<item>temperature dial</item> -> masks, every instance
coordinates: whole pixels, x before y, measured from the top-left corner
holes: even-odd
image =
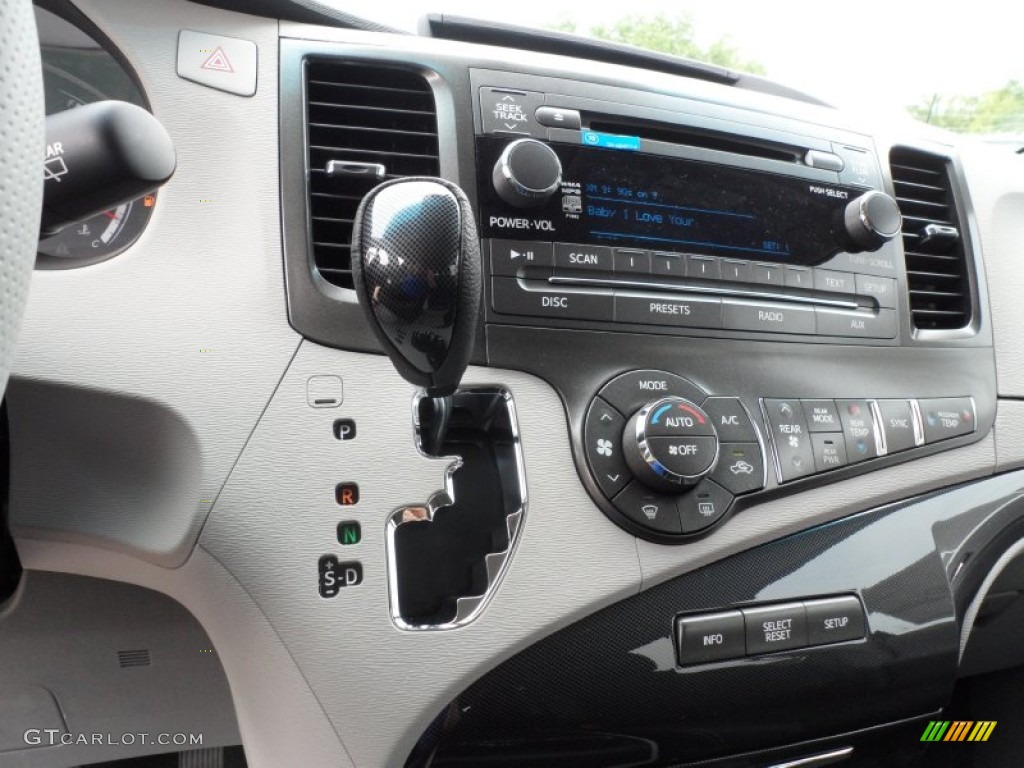
[[[719,454],[719,440],[709,416],[695,403],[680,397],[666,397],[646,405],[629,420],[623,434],[623,456],[634,475],[647,486],[659,490],[681,492],[683,486],[693,485],[713,470]]]
[[[535,207],[544,204],[560,187],[562,170],[561,163],[556,153],[544,143],[533,139],[520,139],[510,143],[503,151],[493,170],[492,180],[496,193],[508,204],[521,208]]]

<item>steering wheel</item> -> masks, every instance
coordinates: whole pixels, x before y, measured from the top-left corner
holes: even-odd
[[[0,4],[0,170],[0,210],[4,219],[0,225],[0,397],[5,390],[26,300],[37,247],[43,194],[42,162],[45,144],[45,111],[41,61],[33,7],[30,0],[3,0]]]

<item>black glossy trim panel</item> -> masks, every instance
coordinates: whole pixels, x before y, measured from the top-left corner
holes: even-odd
[[[951,579],[956,579],[956,551],[981,530],[1013,528],[1024,518],[1024,472],[1015,472],[857,515],[760,546],[652,588],[586,618],[542,640],[491,671],[453,701],[436,732],[426,735],[437,748],[436,765],[468,746],[541,747],[550,739],[607,734],[654,744],[652,766],[666,766],[811,741],[929,714],[946,705],[956,679],[959,630]],[[869,633],[865,639],[685,667],[676,664],[672,620],[678,613],[719,611],[842,593],[858,595],[865,607]],[[989,530],[989,543],[999,537]]]

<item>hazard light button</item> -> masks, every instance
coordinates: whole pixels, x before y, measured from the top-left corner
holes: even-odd
[[[180,30],[178,39],[177,74],[182,78],[224,91],[244,96],[255,95],[257,82],[257,45],[251,41],[187,30]]]

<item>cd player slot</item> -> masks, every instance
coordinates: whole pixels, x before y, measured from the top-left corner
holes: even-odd
[[[687,126],[641,120],[611,118],[607,115],[584,115],[591,131],[615,134],[625,134],[643,139],[671,144],[790,163],[800,163],[807,150],[807,148],[718,132],[697,129]]]
[[[871,303],[861,303],[854,299],[829,298],[821,296],[779,292],[738,287],[689,283],[665,283],[625,279],[618,277],[595,277],[553,276],[546,279],[549,284],[555,286],[574,286],[600,288],[618,288],[654,294],[661,293],[673,294],[709,295],[751,300],[814,305],[847,310],[874,309]]]

